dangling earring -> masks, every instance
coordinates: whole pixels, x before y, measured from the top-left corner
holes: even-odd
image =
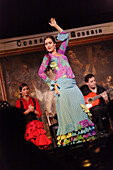
[[[22,97],[22,92],[20,92],[20,97]]]

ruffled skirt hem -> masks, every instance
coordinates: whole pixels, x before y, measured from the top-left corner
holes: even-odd
[[[45,149],[49,147],[48,146],[52,143],[50,139],[46,136],[46,131],[45,131],[43,126],[43,122],[41,122],[38,120],[34,120],[30,122],[29,122],[26,127],[25,136],[24,136],[27,141],[30,141],[41,149]]]
[[[93,123],[85,127],[81,126],[83,127],[79,126],[77,131],[73,131],[68,133],[66,133],[63,135],[58,135],[57,138],[57,145],[60,146],[64,146],[73,144],[85,142],[89,141],[93,141],[93,140],[97,139],[96,133],[95,131],[95,127]],[[87,120],[86,121],[87,123]]]

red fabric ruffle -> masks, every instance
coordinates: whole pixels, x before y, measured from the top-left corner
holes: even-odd
[[[48,147],[48,145],[50,145],[52,143],[50,139],[46,136],[46,131],[45,131],[43,126],[44,124],[45,123],[38,121],[40,120],[34,120],[30,122],[29,122],[26,127],[25,135],[25,139],[28,141],[30,141],[37,146],[39,146],[42,148],[40,149]]]

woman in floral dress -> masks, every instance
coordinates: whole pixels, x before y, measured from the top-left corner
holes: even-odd
[[[57,114],[58,120],[58,127],[57,134],[58,146],[64,146],[68,144],[73,144],[87,141],[92,140],[94,140],[96,135],[95,130],[94,124],[93,123],[88,117],[83,108],[84,108],[88,109],[85,107],[85,103],[84,98],[81,92],[76,84],[75,77],[73,73],[67,58],[65,55],[65,53],[68,43],[69,39],[69,35],[60,27],[59,26],[54,18],[51,18],[49,25],[57,29],[59,33],[58,34],[57,39],[62,42],[61,46],[59,48],[57,52],[56,48],[56,44],[55,40],[53,36],[47,36],[45,39],[45,47],[47,51],[47,53],[44,57],[41,65],[39,69],[38,75],[45,81],[50,88],[50,90],[53,90],[55,95],[56,107]],[[56,79],[52,80],[47,76],[46,72],[48,68],[52,70],[55,74],[55,78]]]

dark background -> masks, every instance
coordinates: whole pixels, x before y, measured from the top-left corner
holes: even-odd
[[[104,23],[113,21],[113,0],[59,0],[30,0],[32,1],[26,0],[0,0],[0,39],[7,38],[29,35],[43,33],[54,31],[55,31],[54,28],[51,28],[48,23],[51,17],[55,17],[57,21],[58,24],[64,29],[69,29],[86,26]]]

